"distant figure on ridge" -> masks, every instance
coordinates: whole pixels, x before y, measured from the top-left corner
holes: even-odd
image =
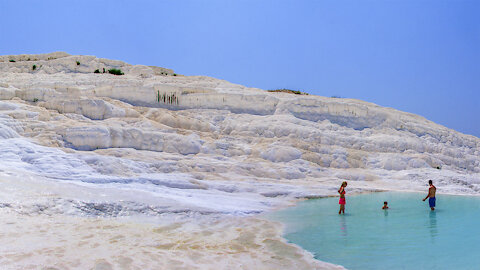
[[[432,211],[435,210],[435,206],[436,200],[435,196],[436,192],[436,188],[433,184],[432,180],[429,180],[429,188],[428,195],[422,200],[425,201],[428,197],[429,199],[429,205]]]
[[[343,213],[344,215],[346,201],[345,198],[345,187],[347,186],[347,182],[345,180],[341,185],[341,186],[338,191],[339,195],[340,193],[340,197],[339,201],[340,207],[339,214]]]
[[[384,201],[384,204],[382,208],[383,209],[385,210],[389,208],[388,206],[388,202],[386,201]]]

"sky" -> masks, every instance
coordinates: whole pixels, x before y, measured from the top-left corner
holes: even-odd
[[[130,1],[90,0],[52,1],[0,0],[0,54],[28,54],[64,51],[71,54],[94,55],[98,57],[121,60],[133,64],[154,65],[174,69],[176,73],[187,75],[205,75],[252,87],[267,89],[287,88],[328,97],[335,96],[358,99],[416,114],[455,130],[480,137],[480,86],[480,1],[472,0],[363,0],[313,0],[309,1],[297,0],[212,0]]]

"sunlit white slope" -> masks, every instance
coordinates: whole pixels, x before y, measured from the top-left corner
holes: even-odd
[[[333,195],[340,181],[349,180],[354,190],[374,190],[379,189],[422,190],[427,179],[434,179],[441,192],[468,194],[477,194],[480,190],[480,139],[454,131],[415,115],[357,100],[269,92],[203,76],[182,76],[158,67],[134,66],[118,61],[99,59],[92,56],[73,56],[63,53],[40,55],[4,56],[0,58],[0,128],[1,174],[23,174],[43,180],[45,185],[66,184],[74,192],[59,191],[55,193],[66,212],[100,215],[131,215],[136,212],[151,215],[175,213],[211,213],[252,214],[290,203],[294,198]],[[118,76],[107,73],[112,68],[121,69],[126,75]],[[98,208],[99,203],[109,205]]]

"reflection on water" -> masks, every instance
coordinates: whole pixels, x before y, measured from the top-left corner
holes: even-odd
[[[340,231],[342,236],[346,237],[348,235],[347,228],[346,219],[345,215],[341,215],[343,216],[340,216]]]
[[[387,216],[388,216],[388,210],[384,210],[384,215]]]
[[[429,229],[432,240],[434,240],[437,235],[438,235],[437,224],[436,211],[430,211],[429,218]]]

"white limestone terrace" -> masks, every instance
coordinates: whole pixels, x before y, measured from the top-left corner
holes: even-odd
[[[0,214],[6,211],[22,216],[64,215],[76,217],[124,217],[153,222],[160,220],[207,220],[207,224],[230,217],[256,216],[263,212],[290,205],[299,199],[335,195],[340,182],[348,180],[348,193],[388,190],[425,191],[427,179],[433,179],[440,193],[480,195],[480,138],[460,133],[429,121],[420,116],[358,100],[272,92],[246,87],[210,77],[177,75],[170,69],[129,64],[119,61],[56,52],[50,54],[0,56],[0,198]],[[263,234],[245,242],[240,236],[234,250],[241,246],[250,254],[258,254],[245,247],[261,247],[269,259],[280,250],[288,250],[292,257],[278,256],[293,269],[304,263],[314,268],[335,267],[331,265],[321,265],[299,249],[278,240],[281,231],[266,221],[251,221],[251,230],[266,228]],[[221,225],[202,225],[205,237]],[[119,76],[107,73],[109,69],[120,69],[125,75]],[[229,223],[232,240],[239,230]],[[251,264],[251,268],[262,266],[265,261],[260,255],[258,264]],[[273,239],[278,243],[269,248],[262,246]],[[278,264],[273,264],[265,269],[279,269]],[[218,254],[220,248],[214,248],[211,254]],[[254,255],[249,258],[256,263]]]
[[[334,195],[339,181],[350,180],[353,190],[422,190],[427,179],[434,179],[442,193],[478,194],[480,190],[480,139],[454,131],[415,115],[357,100],[271,92],[247,87],[208,77],[174,75],[173,71],[164,68],[130,65],[117,60],[100,59],[93,56],[72,56],[59,52],[53,54],[8,56],[0,57],[0,111],[2,170],[7,173],[10,168],[23,168],[25,172],[49,179],[86,183],[95,187],[107,185],[113,194],[120,188],[149,191],[153,197],[140,196],[140,205],[161,198],[170,202],[159,203],[167,212],[190,211],[246,214],[257,213],[290,203],[295,198]],[[122,69],[124,76],[93,72],[104,67]],[[34,64],[40,67],[34,70],[28,67]],[[166,196],[165,189],[173,193]],[[84,198],[74,198],[81,203]]]

